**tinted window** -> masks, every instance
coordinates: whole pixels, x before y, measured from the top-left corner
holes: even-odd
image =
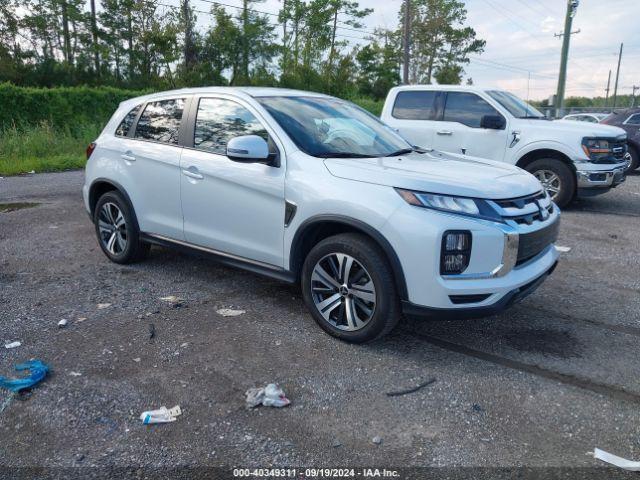
[[[245,135],[259,135],[269,142],[268,134],[262,125],[252,113],[244,107],[233,101],[223,99],[203,98],[199,102],[194,135],[194,147],[218,154],[225,155],[227,141],[233,137]]]
[[[431,120],[435,118],[435,100],[438,92],[434,91],[406,91],[399,92],[396,98],[392,113],[392,116],[398,119],[417,120]]]
[[[467,126],[476,128],[480,127],[482,117],[485,115],[500,115],[497,111],[483,99],[476,95],[471,93],[457,92],[448,92],[447,97],[444,114],[444,121],[454,122],[458,122]]]
[[[173,99],[149,103],[146,107],[139,120],[136,128],[135,137],[145,139],[172,144],[177,144],[179,128],[184,108],[185,99]]]
[[[120,136],[127,136],[128,133],[140,109],[140,105],[135,106],[124,118],[120,124],[115,131],[115,135]]]
[[[636,125],[640,125],[640,114],[633,114],[625,123],[627,124]]]

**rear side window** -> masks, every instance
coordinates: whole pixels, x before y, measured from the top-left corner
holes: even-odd
[[[397,119],[416,120],[434,120],[436,116],[436,97],[439,92],[433,91],[404,91],[397,94],[392,112],[392,116]]]
[[[194,139],[194,148],[226,156],[226,147],[228,140],[236,136],[249,135],[258,135],[269,141],[268,133],[255,116],[243,106],[231,100],[211,98],[202,98],[199,103],[195,124]]]
[[[625,122],[625,124],[636,125],[640,125],[640,114],[633,114],[635,115],[631,115]]]
[[[491,105],[481,98],[473,93],[459,92],[449,92],[447,96],[443,120],[450,122],[457,122],[473,128],[479,128],[481,124],[481,120],[484,115],[501,115]]]
[[[137,123],[135,134],[135,138],[143,139],[172,144],[177,144],[180,124],[183,114],[185,99],[172,99],[149,103],[146,107]]]
[[[142,106],[138,105],[132,109],[124,118],[120,124],[115,131],[115,135],[118,136],[126,137],[141,107]]]

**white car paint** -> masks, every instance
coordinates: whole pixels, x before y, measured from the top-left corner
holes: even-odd
[[[396,188],[498,201],[541,194],[543,188],[534,177],[521,169],[504,163],[439,152],[416,153],[386,158],[316,158],[302,151],[258,101],[261,96],[321,96],[314,93],[277,89],[219,87],[181,90],[131,99],[122,104],[96,141],[96,147],[87,164],[83,194],[87,210],[92,216],[92,188],[100,181],[111,182],[130,198],[141,231],[147,235],[236,258],[275,274],[295,277],[297,265],[291,255],[297,235],[310,221],[327,217],[348,219],[379,235],[393,251],[384,253],[397,256],[401,276],[406,284],[405,304],[434,309],[458,310],[496,305],[509,294],[543,276],[555,265],[559,255],[553,244],[549,244],[533,258],[515,267],[505,266],[505,259],[513,247],[513,239],[547,228],[559,220],[559,209],[543,199],[530,204],[548,206],[551,212],[548,218],[517,225],[412,206],[399,195]],[[115,129],[131,109],[148,101],[173,98],[196,98],[200,96],[232,99],[249,109],[265,127],[280,151],[280,167],[255,163],[237,163],[224,156],[188,148],[114,136]],[[443,235],[446,230],[466,230],[472,232],[473,246],[469,265],[462,275],[443,277],[440,273],[440,254]],[[454,304],[448,296],[487,293],[489,297],[470,306]],[[289,225],[284,225],[285,201],[298,207]]]

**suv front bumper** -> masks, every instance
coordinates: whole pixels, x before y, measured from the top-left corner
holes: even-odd
[[[577,196],[582,197],[592,196],[607,192],[608,190],[617,186],[626,180],[626,172],[631,160],[628,154],[625,161],[617,164],[606,164],[584,163],[576,164],[577,192]]]

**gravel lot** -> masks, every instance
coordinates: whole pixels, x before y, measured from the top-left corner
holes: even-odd
[[[131,266],[112,265],[101,252],[81,200],[82,171],[0,179],[0,202],[38,202],[32,207],[0,214],[0,374],[11,376],[14,364],[36,357],[52,365],[52,374],[27,398],[14,398],[0,415],[0,467],[100,467],[103,474],[119,467],[286,466],[489,467],[586,468],[603,466],[586,453],[598,447],[627,458],[640,459],[640,175],[630,176],[627,183],[606,195],[579,202],[564,212],[559,244],[570,247],[554,274],[535,294],[502,315],[480,320],[454,321],[407,320],[385,340],[361,347],[342,343],[324,334],[305,310],[298,289],[200,258],[154,247],[147,262]],[[244,409],[244,390],[271,382],[280,383],[293,403],[285,409]],[[137,417],[143,410],[180,404],[184,414],[171,424],[144,427]],[[414,393],[390,398],[384,393],[409,388],[432,378],[437,382]],[[232,318],[217,315],[217,308],[244,308],[246,314]],[[159,299],[170,294],[184,301],[179,309]],[[613,478],[618,472],[598,469],[599,478]],[[2,345],[18,339],[23,346],[9,350]],[[63,317],[70,322],[63,330],[56,325]],[[149,339],[150,323],[155,327],[155,338]],[[0,391],[0,405],[7,392]]]

